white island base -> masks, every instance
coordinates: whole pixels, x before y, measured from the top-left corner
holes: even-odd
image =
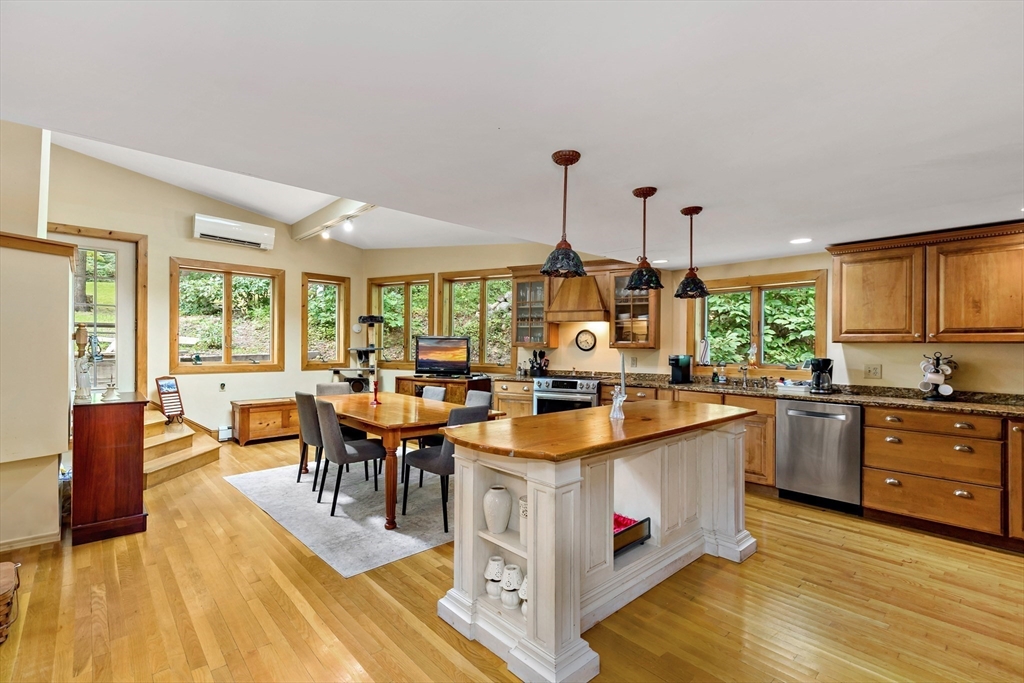
[[[560,461],[494,455],[457,444],[456,458],[454,585],[438,603],[438,615],[466,638],[476,640],[503,659],[512,673],[525,681],[588,681],[599,673],[599,657],[580,634],[706,553],[740,563],[756,551],[756,542],[744,528],[743,420],[739,420],[629,446]],[[495,554],[524,567],[528,580],[528,609],[525,618],[519,608],[509,609],[487,594],[483,574],[488,558]],[[518,507],[515,503],[508,530],[499,535],[487,532],[482,503],[485,492],[494,484],[506,485],[514,500],[528,495],[527,544],[520,544]],[[613,511],[637,519],[651,518],[651,539],[617,556],[613,556]]]

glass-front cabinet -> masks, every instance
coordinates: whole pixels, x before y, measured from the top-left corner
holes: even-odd
[[[552,348],[557,346],[557,326],[545,322],[545,309],[549,301],[549,284],[546,277],[538,275],[534,277],[514,277],[513,324],[513,347],[535,347]]]
[[[659,348],[659,318],[661,290],[635,291],[625,289],[631,271],[617,271],[609,274],[611,290],[609,299],[612,303],[609,340],[609,346],[613,348],[632,348],[655,349]]]

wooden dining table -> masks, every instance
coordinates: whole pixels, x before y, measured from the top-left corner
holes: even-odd
[[[398,472],[397,451],[403,440],[437,434],[447,423],[450,411],[463,405],[386,392],[377,392],[379,405],[372,405],[373,394],[369,393],[318,396],[316,400],[332,402],[341,424],[379,436],[386,451],[384,484],[385,492],[385,529],[391,530],[397,527],[396,518]],[[488,419],[504,416],[503,412],[491,410]]]

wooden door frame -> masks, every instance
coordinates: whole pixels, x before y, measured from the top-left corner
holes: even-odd
[[[136,258],[135,315],[136,322],[135,339],[135,390],[148,396],[147,386],[148,376],[148,236],[141,234],[69,225],[50,222],[46,225],[49,233],[63,234],[130,243],[135,243]]]

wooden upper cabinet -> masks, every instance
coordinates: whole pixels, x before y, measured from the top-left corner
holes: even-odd
[[[873,242],[838,245],[827,248],[833,256],[832,335],[833,342],[1024,342],[1024,223],[1002,225],[918,235]]]
[[[522,276],[513,274],[513,295],[512,346],[530,348],[558,348],[558,326],[545,321],[545,313],[551,301],[551,291],[549,279],[541,275]]]
[[[943,342],[1024,342],[1024,233],[933,245],[927,248],[927,319],[928,341]]]
[[[661,297],[661,290],[631,291],[625,289],[633,269],[609,272],[608,280],[609,294],[607,298],[610,303],[611,313],[609,343],[610,348],[628,348],[657,349],[660,345],[660,322],[659,318]]]
[[[833,257],[833,342],[877,341],[882,342],[911,342],[923,340],[924,326],[925,250],[922,246],[843,254]]]

